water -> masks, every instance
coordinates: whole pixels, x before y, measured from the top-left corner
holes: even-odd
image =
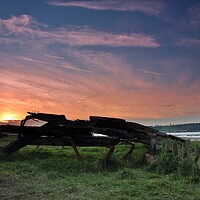
[[[174,136],[182,138],[187,140],[196,141],[200,141],[200,132],[180,132],[176,133],[168,133],[166,134],[174,135]]]

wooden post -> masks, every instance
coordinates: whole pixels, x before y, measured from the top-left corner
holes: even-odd
[[[131,147],[127,153],[123,156],[123,159],[125,159],[130,155],[131,155],[135,147],[135,143],[134,145],[132,142]]]
[[[151,139],[150,142],[150,151],[151,153],[155,153],[156,149],[156,140],[155,139]]]
[[[178,145],[177,141],[174,141],[173,145],[173,149],[172,150],[175,155],[178,155]]]
[[[163,146],[164,152],[168,152],[169,146],[168,140],[166,140],[165,142],[164,140],[164,146],[163,144],[164,148]]]
[[[199,146],[196,150],[196,156],[195,160],[197,163],[200,159],[200,149]]]
[[[182,157],[185,158],[187,157],[188,153],[187,149],[187,145],[185,141],[182,145]]]
[[[106,164],[108,167],[108,162],[112,155],[114,151],[115,147],[114,146],[110,146],[109,150],[106,155],[105,158]]]
[[[67,137],[76,154],[78,159],[78,160],[82,161],[82,157],[79,152],[78,149],[77,149],[75,144],[74,143],[73,139],[71,137]]]

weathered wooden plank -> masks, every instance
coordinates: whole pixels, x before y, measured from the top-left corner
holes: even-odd
[[[31,134],[51,136],[60,136],[64,135],[65,136],[87,136],[92,136],[92,128],[88,127],[71,125],[72,126],[58,126],[50,128],[51,127],[40,127],[22,126],[6,125],[2,125],[1,127],[1,131],[3,132],[14,133],[19,133],[22,135]]]
[[[150,136],[139,132],[140,133],[136,132],[133,132],[124,130],[112,129],[106,128],[108,129],[100,128],[95,128],[97,127],[93,128],[93,132],[109,136],[113,137],[117,137],[123,140],[125,139],[134,140],[136,141],[137,140],[138,142],[143,141],[147,141],[144,143],[148,144],[150,141],[150,140],[154,138]]]
[[[173,140],[175,140],[181,143],[186,142],[186,140],[179,137],[177,137],[173,135],[170,135],[170,133],[167,137]]]
[[[113,145],[113,146],[119,143],[120,141],[119,139],[103,137],[72,137],[73,141],[76,146],[100,146],[107,147],[111,145]],[[71,144],[68,138],[68,137],[61,138],[51,137],[39,137],[41,138],[37,138],[34,140],[29,142],[28,145],[44,145],[61,146],[71,146]]]
[[[104,128],[113,128],[122,130],[126,129],[125,125],[125,121],[124,119],[114,118],[105,117],[95,116],[91,116],[89,117],[90,119],[91,125],[95,127]]]
[[[51,114],[44,113],[40,113],[26,112],[30,115],[26,116],[31,119],[36,119],[48,122],[56,120],[62,120],[60,119],[65,120],[66,120],[66,119],[65,115]]]
[[[37,136],[36,136],[32,134],[33,135],[29,135],[23,136],[5,146],[2,151],[2,153],[9,154],[13,153],[24,147],[29,143],[34,140]]]
[[[135,137],[135,135],[124,130],[121,130],[109,128],[95,128],[97,127],[93,128],[93,132],[96,133],[105,135],[113,137],[117,137],[123,139],[130,139]]]

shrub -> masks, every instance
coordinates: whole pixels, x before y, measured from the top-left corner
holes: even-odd
[[[174,173],[179,176],[182,176],[190,178],[190,180],[194,181],[195,182],[200,182],[200,167],[199,167],[197,162],[195,162],[195,153],[188,150],[186,154],[188,156],[184,156],[185,152],[186,151],[182,152],[182,148],[178,149],[178,153],[173,153],[173,151],[169,152],[170,151],[162,151],[158,154],[155,157],[155,162],[151,163],[149,163],[148,168],[148,169],[156,171],[159,173],[163,174],[167,174]],[[188,145],[186,149],[190,149],[190,145],[189,147]]]
[[[177,170],[178,168],[179,157],[178,156],[171,153],[163,152],[161,153],[156,157],[155,168],[157,172],[164,174],[168,174],[173,172]]]

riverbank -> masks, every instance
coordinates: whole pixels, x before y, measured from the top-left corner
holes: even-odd
[[[176,136],[177,137],[187,140],[194,141],[200,141],[200,132],[180,132],[176,133],[172,132],[173,133],[167,133],[167,134]]]

